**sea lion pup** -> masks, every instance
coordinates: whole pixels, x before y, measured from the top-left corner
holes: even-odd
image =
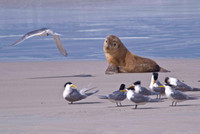
[[[156,62],[150,59],[138,56],[132,53],[128,50],[117,36],[113,35],[108,35],[110,36],[107,36],[104,42],[104,47],[103,45],[105,55],[109,65],[106,71],[106,74],[121,73],[133,73],[150,72],[169,72],[169,71],[165,69],[160,67]]]

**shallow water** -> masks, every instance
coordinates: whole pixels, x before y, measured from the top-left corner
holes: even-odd
[[[0,49],[0,61],[37,61],[60,60],[105,60],[103,49],[102,50],[104,39],[107,35],[113,34],[119,36],[122,41],[131,52],[141,56],[153,58],[200,58],[200,2],[196,0],[187,1],[171,0],[162,1],[162,0],[149,1],[145,0],[137,0],[133,1],[129,0],[119,0],[115,1],[111,0],[94,1],[90,0],[76,0],[72,1],[68,0],[59,0],[55,1],[51,0],[40,0],[31,1],[22,0],[18,1],[12,1],[0,2],[0,47],[4,47],[6,48]],[[42,28],[45,27],[50,28],[56,32],[62,34],[60,37],[63,45],[69,53],[68,57],[62,56],[57,49],[52,36],[44,37],[34,37],[29,39],[14,47],[5,47],[11,44],[21,37],[24,34],[33,30]]]

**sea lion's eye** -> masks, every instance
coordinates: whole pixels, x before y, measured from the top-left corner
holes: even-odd
[[[107,43],[109,41],[106,40],[105,42]]]

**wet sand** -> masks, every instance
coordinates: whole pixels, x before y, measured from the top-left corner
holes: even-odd
[[[123,107],[116,107],[116,105],[106,100],[101,100],[95,95],[106,95],[118,89],[122,82],[128,86],[137,80],[141,80],[142,86],[149,87],[151,77],[151,73],[139,73],[125,74],[105,75],[105,71],[107,67],[107,61],[53,61],[51,62],[0,62],[0,133],[5,134],[31,134],[35,133],[40,134],[53,134],[57,133],[62,134],[66,133],[75,134],[132,134],[134,133],[151,134],[159,133],[170,134],[174,133],[179,134],[186,134],[190,133],[194,134],[198,134],[200,130],[199,126],[200,122],[200,99],[196,100],[187,101],[180,103],[175,107],[171,107],[171,101],[164,99],[164,102],[156,103],[149,103],[145,105],[138,106],[138,109],[133,109],[135,105],[127,100],[123,102],[122,101]],[[163,83],[165,76],[171,76],[176,77],[193,87],[200,87],[200,60],[164,59],[166,60],[156,60],[159,65],[171,71],[170,73],[159,73],[159,80]],[[91,87],[97,87],[96,89],[100,90],[98,94],[91,96],[86,99],[75,103],[71,105],[62,98],[62,92],[64,89],[64,84],[69,81],[70,81],[79,88],[86,87],[89,83]],[[186,94],[199,97],[200,96],[200,92],[186,92]],[[157,96],[152,96],[150,97],[154,98]]]

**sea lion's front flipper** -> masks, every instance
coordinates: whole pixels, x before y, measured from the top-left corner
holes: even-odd
[[[114,64],[109,64],[108,68],[107,68],[105,73],[108,74],[120,73],[119,72],[119,67],[112,65]]]
[[[119,66],[117,68],[119,73],[128,73],[128,71],[126,71],[123,67]]]

